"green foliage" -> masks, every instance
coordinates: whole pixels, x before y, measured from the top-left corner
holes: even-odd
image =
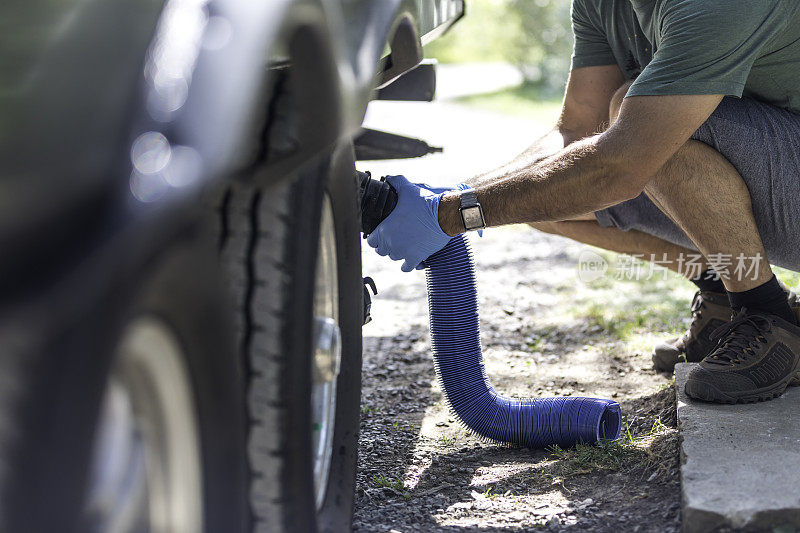
[[[375,474],[372,479],[373,483],[379,487],[388,488],[401,493],[405,491],[405,487],[403,482],[401,478],[392,479],[382,474]]]
[[[453,26],[447,34],[425,47],[425,56],[437,58],[440,62],[449,63],[480,62],[509,62],[512,52],[512,34],[518,31],[518,24],[511,18],[507,8],[508,0],[466,0],[466,16]]]
[[[448,34],[426,47],[426,55],[436,58],[443,62],[510,62],[518,67],[528,83],[554,90],[562,89],[568,70],[572,46],[572,34],[570,26],[570,2],[566,0],[467,0],[467,16],[454,26]]]
[[[573,39],[570,24],[570,2],[562,0],[508,0],[509,13],[516,18],[521,30],[515,36],[512,49],[513,53],[511,59],[520,69],[526,80],[551,88],[561,88],[569,67]]]

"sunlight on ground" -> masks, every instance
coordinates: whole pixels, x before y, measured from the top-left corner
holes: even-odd
[[[493,112],[516,116],[516,117],[531,120],[544,125],[554,125],[559,115],[561,107],[561,97],[549,95],[542,95],[538,88],[528,85],[517,86],[490,93],[480,94],[462,97],[453,100],[454,102]]]
[[[474,516],[464,516],[464,510],[484,511],[497,521],[493,526],[501,527],[509,522],[513,524],[524,518],[530,520],[539,517],[540,523],[544,523],[548,517],[564,512],[569,508],[570,502],[561,491],[555,490],[546,493],[520,496],[508,495],[485,495],[474,490],[469,501],[458,502],[449,506],[443,513],[434,516],[436,523],[443,526],[471,526],[475,524],[476,520]],[[532,516],[525,516],[518,512],[512,512],[504,515],[493,509],[504,505],[519,507],[523,501],[527,507],[533,508]]]

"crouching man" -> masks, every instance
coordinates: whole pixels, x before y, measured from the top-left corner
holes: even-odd
[[[398,208],[370,235],[369,244],[411,270],[461,232],[513,223],[529,223],[538,229],[618,252],[656,257],[659,263],[681,272],[686,256],[701,253],[703,263],[689,275],[699,290],[692,304],[693,322],[685,336],[658,345],[653,357],[658,370],[670,370],[680,358],[700,362],[687,379],[686,394],[697,399],[727,403],[767,400],[781,394],[789,384],[800,381],[800,330],[795,296],[775,278],[769,263],[800,271],[800,3],[790,0],[574,0],[572,14],[575,45],[561,116],[555,129],[510,163],[490,173],[465,180],[472,189],[440,192],[410,183],[402,175],[389,178],[399,194]],[[747,269],[724,268],[736,261],[748,263]]]

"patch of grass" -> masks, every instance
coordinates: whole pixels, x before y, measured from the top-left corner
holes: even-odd
[[[379,409],[373,406],[363,405],[360,408],[360,414],[365,415],[379,412]]]
[[[668,430],[669,428],[662,422],[660,417],[656,417],[650,431],[651,435],[661,432],[663,430]]]
[[[540,335],[526,342],[528,349],[533,352],[542,351],[545,340],[546,340],[546,336]],[[530,360],[525,362],[530,363]]]
[[[561,466],[567,474],[573,475],[589,473],[600,470],[610,470],[614,471],[627,470],[632,463],[638,463],[647,460],[647,452],[630,442],[624,437],[621,441],[595,444],[579,444],[571,448],[563,449],[557,446],[552,448],[553,457],[561,461]]]
[[[643,348],[652,344],[654,331],[660,335],[667,333],[674,334],[685,329],[684,319],[689,316],[689,303],[691,288],[685,281],[676,276],[668,275],[663,279],[616,283],[608,288],[590,287],[588,293],[582,296],[583,305],[576,306],[573,312],[575,318],[587,321],[590,328],[598,327],[608,334],[617,339],[631,344],[630,349]]]
[[[791,271],[780,267],[773,267],[773,270],[777,277],[782,280],[785,284],[791,288],[795,289],[800,287],[800,273]]]
[[[508,490],[503,493],[499,493],[495,492],[495,486],[487,486],[485,490],[481,493],[485,498],[495,500],[504,497],[516,497],[512,490]]]
[[[561,110],[561,96],[545,93],[537,85],[523,84],[518,86],[505,89],[490,93],[462,97],[454,100],[459,103],[486,110],[515,116],[546,124],[555,125]]]
[[[565,449],[555,446],[550,449],[554,458],[560,461],[559,468],[566,475],[572,475],[585,474],[603,470],[620,471],[629,471],[635,468],[658,463],[660,452],[652,449],[654,444],[659,439],[676,431],[662,423],[660,417],[656,417],[648,433],[640,436],[634,436],[630,426],[626,423],[619,440],[611,442],[602,442],[595,444],[579,444],[571,448]]]
[[[392,426],[392,430],[397,431],[402,431],[411,430],[410,426],[407,425],[401,422],[393,422],[391,428]]]
[[[686,302],[666,300],[658,303],[637,302],[635,298],[631,298],[625,307],[620,307],[607,303],[590,303],[582,314],[591,327],[598,326],[605,332],[622,341],[632,341],[636,334],[645,334],[649,332],[662,330],[677,331],[683,326],[681,320],[687,313]]]
[[[439,440],[442,445],[445,446],[453,446],[456,442],[457,438],[456,436],[448,437],[449,436],[442,435]]]
[[[401,493],[405,492],[405,487],[403,481],[399,478],[394,478],[396,479],[389,478],[382,474],[375,474],[372,478],[373,483],[379,487],[391,489]]]
[[[667,389],[673,388],[675,385],[675,380],[674,376],[671,378],[666,382],[659,385],[655,393],[659,393]]]

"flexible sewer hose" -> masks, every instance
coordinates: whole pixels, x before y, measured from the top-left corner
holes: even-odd
[[[477,294],[472,254],[465,236],[459,235],[425,261],[433,356],[436,373],[451,409],[468,429],[487,439],[512,445],[536,448],[552,445],[567,447],[576,444],[618,439],[621,427],[620,404],[611,400],[577,397],[535,398],[510,398],[500,395],[491,385],[486,375],[480,342]],[[387,183],[371,180],[368,174],[359,173],[362,187],[362,228],[368,234],[390,213],[396,202],[396,194]]]

